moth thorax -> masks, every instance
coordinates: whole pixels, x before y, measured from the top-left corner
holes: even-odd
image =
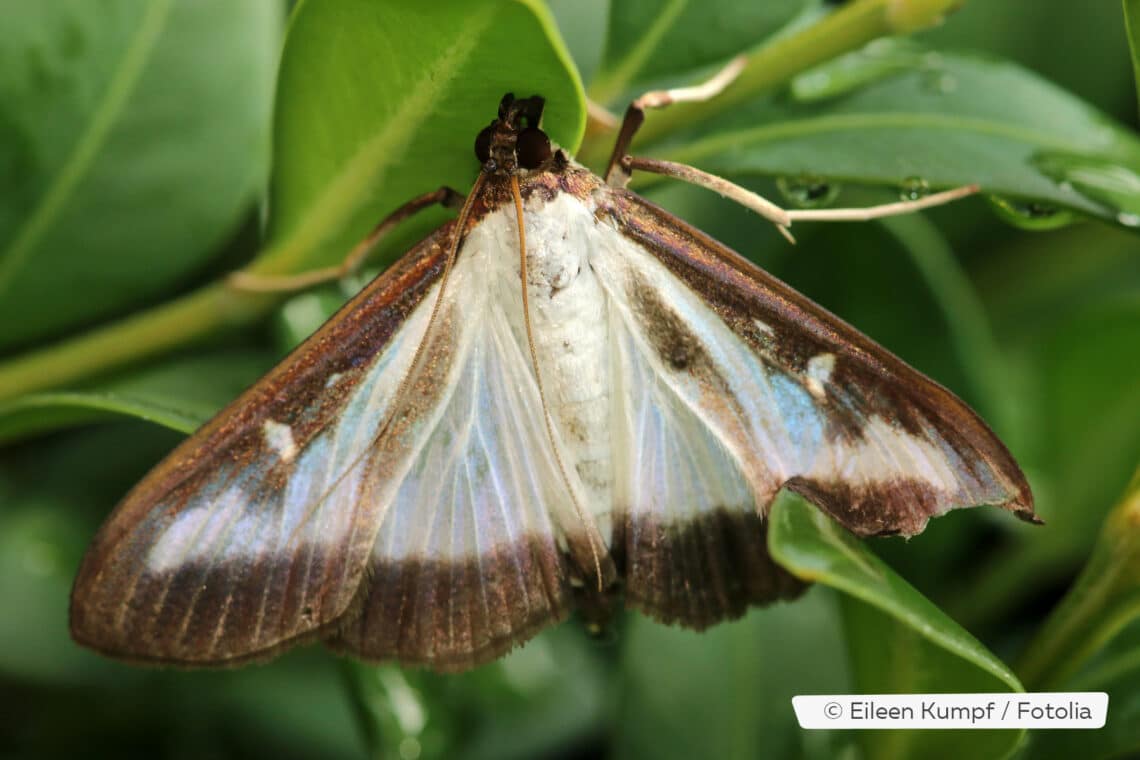
[[[575,471],[586,492],[586,508],[604,523],[598,526],[607,536],[612,482],[611,404],[609,384],[611,365],[608,342],[608,310],[606,294],[589,263],[590,254],[598,247],[598,236],[606,232],[594,223],[592,211],[580,200],[569,194],[559,194],[548,202],[534,204],[526,213],[531,320],[536,350],[553,422],[569,456],[568,466]]]

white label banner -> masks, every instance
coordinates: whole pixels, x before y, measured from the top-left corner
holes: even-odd
[[[1103,692],[986,693],[855,695],[799,695],[791,699],[800,727],[807,729],[887,729],[910,728],[947,729],[1034,728],[1043,729],[1097,729],[1105,726],[1109,696]]]

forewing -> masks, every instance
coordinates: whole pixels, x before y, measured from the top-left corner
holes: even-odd
[[[356,605],[330,644],[361,658],[376,661],[396,659],[405,664],[424,664],[439,670],[459,670],[489,661],[566,616],[570,603],[569,578],[595,572],[587,546],[603,544],[592,525],[580,520],[560,472],[543,421],[543,412],[530,360],[510,322],[521,313],[518,272],[501,265],[514,259],[497,248],[514,243],[516,233],[501,214],[481,224],[467,239],[449,287],[465,294],[454,322],[463,335],[451,372],[423,386],[444,389],[416,434],[415,453],[405,472],[389,479],[396,487],[384,515],[369,561],[370,570]]]
[[[631,193],[613,193],[613,218],[628,245],[622,248],[624,272],[613,272],[611,291],[664,380],[684,398],[739,462],[762,511],[781,487],[788,486],[812,498],[858,535],[917,534],[931,517],[960,506],[996,505],[1035,522],[1029,486],[1009,452],[982,420],[958,398],[822,308],[711,239]]]
[[[1008,451],[978,416],[960,400],[845,323],[721,245],[631,193],[609,191],[599,213],[614,230],[613,244],[592,261],[611,297],[615,339],[626,355],[615,420],[649,420],[628,426],[639,453],[631,462],[628,485],[615,502],[627,514],[617,540],[626,550],[628,595],[656,616],[702,626],[716,604],[684,611],[678,575],[697,580],[722,574],[712,568],[716,551],[701,544],[730,545],[728,522],[751,532],[743,540],[765,556],[760,525],[749,516],[762,517],[779,489],[788,487],[805,495],[858,535],[917,534],[931,517],[955,508],[989,504],[1011,510],[1024,519],[1035,520],[1028,484]],[[711,522],[708,514],[731,515]],[[730,614],[733,604],[719,605]]]
[[[128,659],[185,664],[226,664],[267,656],[298,639],[311,636],[337,619],[354,598],[382,516],[380,504],[365,498],[375,460],[367,456],[423,332],[438,283],[451,226],[428,238],[383,274],[270,373],[177,448],[129,493],[102,527],[85,556],[71,596],[71,631],[77,641],[107,654]]]

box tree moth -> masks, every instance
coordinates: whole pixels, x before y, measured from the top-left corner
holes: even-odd
[[[141,662],[216,667],[266,659],[300,642],[317,640],[358,658],[459,670],[492,660],[577,610],[590,626],[600,626],[623,603],[661,621],[699,629],[801,591],[802,584],[773,562],[766,549],[766,510],[783,487],[800,493],[857,535],[917,534],[931,517],[962,506],[995,505],[1035,522],[1029,486],[1005,446],[963,402],[837,318],[710,238],[625,188],[632,170],[656,171],[709,187],[758,211],[784,231],[797,219],[864,218],[932,205],[973,191],[968,188],[874,209],[786,211],[740,187],[692,168],[627,155],[645,108],[709,96],[731,75],[701,87],[650,93],[630,106],[604,180],[575,162],[540,130],[543,98],[503,98],[497,118],[475,139],[482,170],[466,197],[446,188],[414,199],[381,223],[337,271],[312,273],[290,286],[344,273],[391,227],[418,210],[441,202],[459,213],[388,268],[285,360],[180,446],[131,491],[102,527],[83,560],[70,601],[73,638],[106,655]]]

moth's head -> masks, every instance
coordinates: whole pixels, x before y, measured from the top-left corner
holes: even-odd
[[[517,100],[511,92],[503,96],[499,108],[498,117],[479,133],[475,141],[475,153],[485,173],[513,175],[521,170],[540,169],[551,160],[554,154],[549,137],[539,128],[545,101],[540,95]]]

